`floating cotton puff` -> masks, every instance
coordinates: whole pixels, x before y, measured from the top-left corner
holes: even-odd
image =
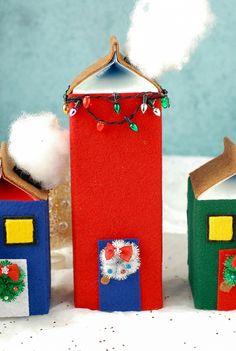
[[[68,168],[69,152],[69,137],[68,130],[62,128],[59,124],[57,117],[52,112],[43,112],[38,114],[28,114],[24,113],[11,125],[9,139],[9,153],[19,169],[30,174],[34,181],[39,182],[43,189],[52,189],[63,182]]]
[[[150,77],[154,78],[167,71],[174,70],[181,70],[184,64],[188,62],[191,54],[197,47],[201,39],[205,37],[209,29],[214,22],[214,18],[207,0],[139,0],[136,5],[131,15],[131,25],[128,32],[126,48],[130,62],[135,65],[144,73]]]

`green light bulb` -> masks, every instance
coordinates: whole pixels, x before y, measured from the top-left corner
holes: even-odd
[[[163,108],[168,108],[170,106],[169,103],[169,98],[166,96],[161,99],[161,104]]]
[[[119,103],[115,103],[114,106],[114,111],[118,114],[120,111],[120,104]]]
[[[129,124],[130,129],[135,132],[138,132],[138,126],[133,122]]]

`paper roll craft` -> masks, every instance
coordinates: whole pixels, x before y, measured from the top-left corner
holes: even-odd
[[[188,182],[188,253],[189,279],[192,291],[195,307],[201,309],[231,310],[236,309],[236,210],[236,145],[226,137],[224,140],[224,152],[219,156],[210,161],[191,173]]]
[[[75,305],[79,307],[105,311],[122,311],[158,309],[162,307],[162,138],[162,130],[161,121],[162,107],[169,107],[167,92],[157,82],[146,77],[129,63],[120,53],[117,39],[112,36],[110,53],[88,68],[71,83],[64,96],[64,111],[68,114],[70,125],[71,165],[72,209]]]
[[[20,177],[15,171],[14,164],[8,154],[7,144],[2,143],[0,149],[0,317],[12,317],[34,315],[48,313],[50,300],[50,261],[49,238],[48,197],[48,193],[38,188]]]

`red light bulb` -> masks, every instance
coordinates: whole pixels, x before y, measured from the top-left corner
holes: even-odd
[[[104,128],[105,124],[102,122],[97,122],[97,129],[100,133]]]
[[[235,255],[232,261],[232,267],[235,268],[236,268],[236,257]]]
[[[89,96],[85,96],[83,99],[83,104],[84,108],[88,109],[87,108],[89,107],[90,103],[90,97]]]

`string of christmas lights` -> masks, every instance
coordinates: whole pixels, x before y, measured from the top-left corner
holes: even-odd
[[[71,117],[75,116],[79,108],[82,106],[86,109],[88,113],[97,123],[97,130],[102,131],[105,125],[121,125],[127,123],[132,131],[138,132],[138,128],[137,124],[132,121],[137,112],[140,110],[143,114],[147,111],[148,107],[152,108],[154,115],[158,117],[162,114],[159,108],[155,107],[155,100],[161,100],[161,104],[163,108],[167,108],[170,106],[167,92],[164,88],[161,93],[146,92],[137,94],[122,96],[114,92],[112,95],[95,95],[91,96],[84,94],[77,96],[67,97],[67,91],[64,95],[64,100],[63,111]],[[91,103],[91,99],[99,99],[108,101],[113,103],[113,108],[116,113],[120,115],[121,109],[120,101],[128,99],[134,99],[137,98],[142,98],[142,103],[138,105],[135,109],[129,116],[124,116],[123,120],[114,121],[110,121],[103,118],[98,117],[89,107]],[[74,103],[73,107],[69,109],[68,103]]]

